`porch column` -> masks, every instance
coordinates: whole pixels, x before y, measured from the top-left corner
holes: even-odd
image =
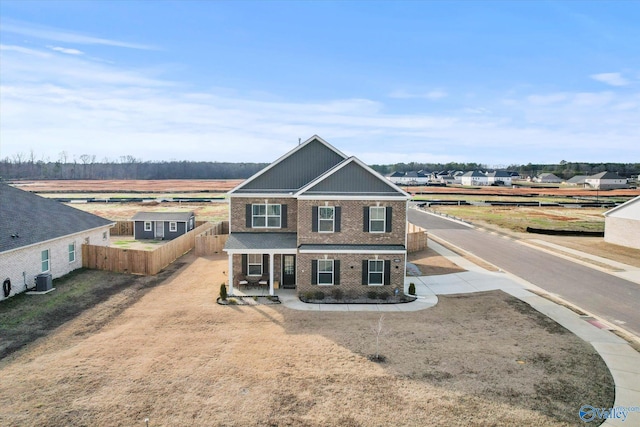
[[[274,294],[274,268],[275,270],[274,261],[274,254],[270,252],[269,256],[269,260],[270,270],[269,275],[270,275],[269,279],[270,287],[269,289],[269,293],[272,297]]]
[[[233,254],[229,252],[228,257],[229,255],[228,268],[229,286],[229,290],[228,294],[233,296]]]

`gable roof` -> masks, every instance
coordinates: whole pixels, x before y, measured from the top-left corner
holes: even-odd
[[[187,211],[185,212],[140,212],[136,213],[132,219],[134,221],[168,221],[187,222],[195,214],[191,211]]]
[[[498,170],[487,173],[488,178],[489,177],[502,178],[511,178],[511,174],[509,172],[501,170]]]
[[[318,136],[314,135],[251,177],[229,192],[229,194],[281,193],[286,194],[296,192],[310,182],[347,158],[344,154]]]
[[[486,175],[480,171],[479,170],[475,170],[473,171],[469,171],[463,174],[462,176],[471,177],[486,177]]]
[[[568,182],[566,183],[577,184],[584,183],[585,179],[589,177],[585,175],[576,175],[565,182]]]
[[[370,196],[378,198],[383,197],[390,197],[409,198],[408,194],[397,186],[369,167],[355,157],[350,157],[342,162],[313,181],[296,193],[296,197],[305,196]]]
[[[615,180],[625,179],[614,172],[610,172],[606,171],[590,176],[589,176],[585,179],[617,179]]]
[[[0,182],[0,252],[4,252],[97,228],[114,224],[114,222],[92,214],[8,185]]]
[[[604,216],[607,217],[614,213],[618,216],[631,219],[640,220],[640,196],[638,196],[623,203],[603,213]],[[626,216],[624,213],[620,215],[621,211],[629,210],[629,212]]]

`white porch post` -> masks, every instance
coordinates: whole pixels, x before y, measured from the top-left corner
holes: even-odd
[[[270,274],[269,281],[270,284],[269,293],[272,296],[274,296],[274,268],[275,270],[274,261],[274,254],[271,252],[269,255]]]
[[[228,294],[233,296],[233,254],[229,253],[228,269],[229,285],[229,290]]]

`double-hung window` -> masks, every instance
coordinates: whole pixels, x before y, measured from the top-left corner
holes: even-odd
[[[321,206],[318,209],[318,231],[330,233],[334,232],[335,226],[334,228],[335,214],[335,207]]]
[[[368,285],[384,285],[384,260],[368,260]]]
[[[152,222],[150,221],[145,221],[144,224],[144,231],[152,231]]]
[[[247,260],[247,269],[248,275],[255,276],[262,276],[262,254],[249,254]]]
[[[257,228],[281,228],[281,204],[252,204],[252,227]]]
[[[68,255],[69,263],[71,263],[75,261],[76,259],[76,247],[75,242],[68,244]]]
[[[374,233],[385,233],[385,217],[386,207],[369,207],[369,232]]]
[[[41,251],[41,271],[44,273],[49,271],[50,269],[50,254],[48,249],[46,250]]]
[[[323,260],[318,260],[318,272],[317,283],[320,285],[334,285],[334,260],[321,259]]]
[[[173,221],[170,221],[169,224],[169,231],[172,232],[176,232],[177,230],[177,222]]]

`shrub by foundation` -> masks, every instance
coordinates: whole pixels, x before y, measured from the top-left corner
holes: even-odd
[[[410,283],[408,291],[409,295],[416,295],[415,285],[414,283]]]
[[[342,300],[344,296],[344,292],[342,290],[338,288],[334,288],[333,290],[332,288],[331,294],[332,298],[336,300]]]
[[[226,286],[223,282],[220,287],[220,298],[222,301],[226,301],[227,299],[227,293]]]
[[[377,299],[378,297],[378,293],[375,291],[368,291],[367,294],[367,298],[372,299]]]

